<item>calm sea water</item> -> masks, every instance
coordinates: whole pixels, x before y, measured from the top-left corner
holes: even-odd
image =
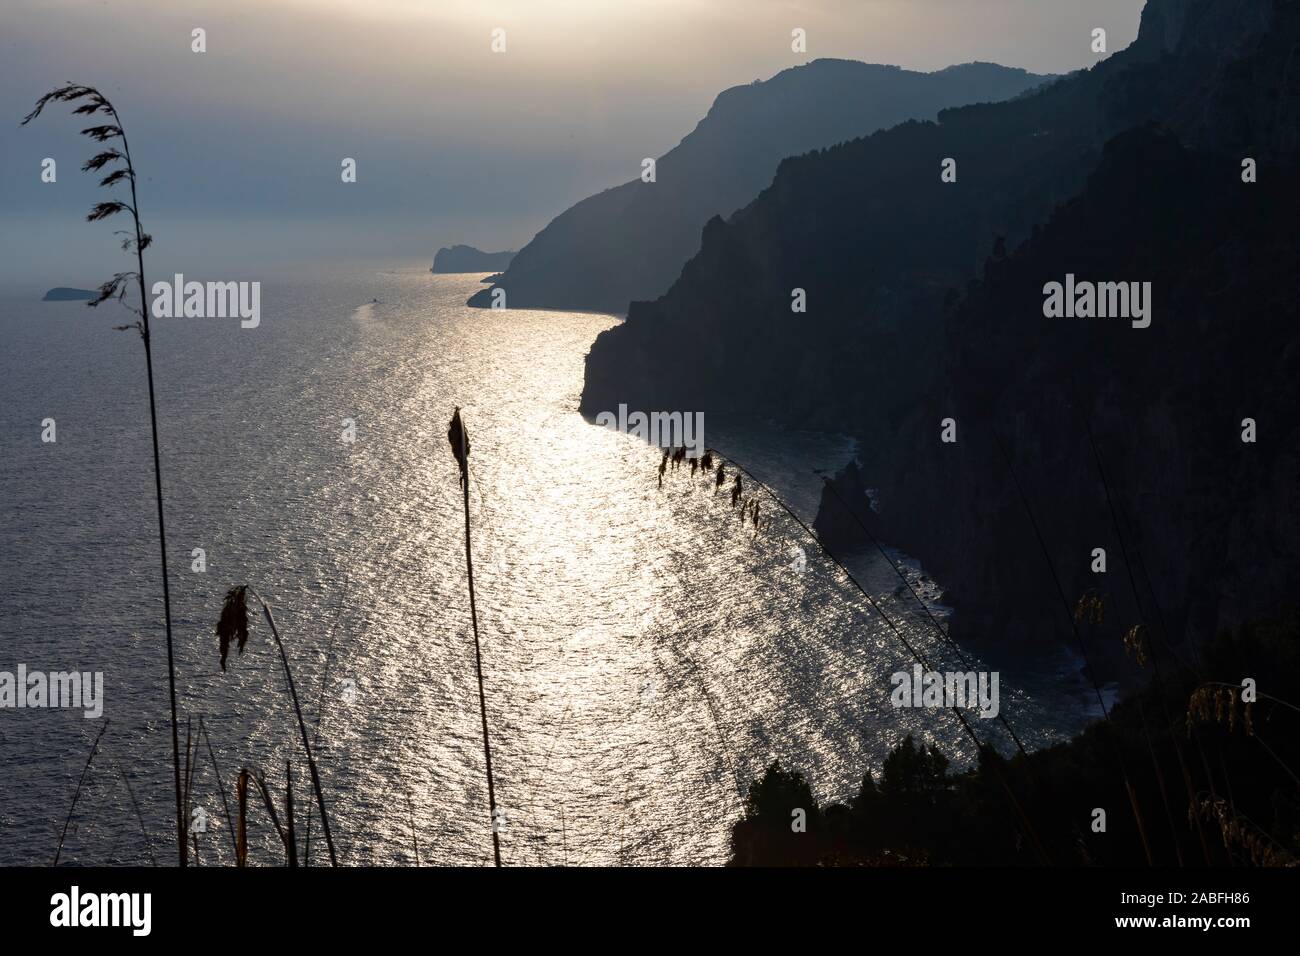
[[[197,729],[201,717],[230,800],[239,767],[259,769],[282,797],[286,759],[293,759],[300,832],[311,795],[287,694],[266,626],[255,620],[248,649],[222,674],[213,628],[227,587],[250,582],[273,604],[310,722],[318,720],[321,773],[343,862],[487,864],[491,847],[464,564],[462,499],[444,434],[452,406],[461,405],[471,436],[475,574],[505,863],[720,864],[747,785],[774,758],[805,772],[820,800],[845,799],[908,731],[936,742],[959,764],[973,755],[950,714],[891,708],[888,675],[911,664],[895,637],[794,523],[763,502],[772,523],[756,537],[708,486],[678,473],[656,489],[657,449],[587,422],[576,413],[586,349],[615,316],[464,308],[478,277],[360,267],[263,281],[261,327],[244,331],[235,320],[158,320],[154,336],[179,696],[195,742],[193,800],[209,817],[198,851],[207,865],[233,860],[214,764]],[[10,295],[0,303],[0,669],[103,671],[107,727],[67,837],[62,860],[83,864],[175,862],[168,834],[173,808],[162,609],[143,352],[137,336],[111,330],[126,313]],[[51,862],[78,778],[101,723],[73,710],[0,710],[0,864]],[[811,520],[823,470],[837,470],[853,451],[844,438],[706,419],[705,440],[747,464]],[[1036,746],[1077,729],[1084,709],[1055,679],[1002,672],[1002,710]],[[937,664],[947,660],[885,563],[861,557],[852,566]],[[250,840],[259,863],[283,859],[261,805],[251,811]],[[56,419],[57,442],[41,442],[43,419]],[[206,550],[207,571],[192,571],[194,548]],[[317,825],[312,862],[325,860]],[[344,442],[345,419],[355,423],[355,443]]]

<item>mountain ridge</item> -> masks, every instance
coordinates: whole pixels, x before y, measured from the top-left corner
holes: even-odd
[[[680,142],[656,161],[655,182],[629,181],[580,200],[546,225],[517,255],[497,284],[472,296],[469,305],[489,307],[496,287],[505,290],[509,307],[626,312],[629,302],[665,291],[699,243],[701,229],[711,214],[729,214],[751,201],[770,180],[783,157],[825,147],[916,116],[933,115],[949,105],[1016,95],[1052,79],[988,63],[963,64],[930,74],[849,60],[823,59],[781,71],[767,80],[730,88],[717,95],[708,112]]]

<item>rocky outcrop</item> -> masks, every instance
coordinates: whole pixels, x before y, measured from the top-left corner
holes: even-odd
[[[837,554],[866,547],[870,539],[862,530],[862,524],[869,528],[874,522],[868,487],[864,483],[862,470],[856,460],[852,460],[832,478],[825,479],[818,509],[813,525],[813,530],[828,549]]]

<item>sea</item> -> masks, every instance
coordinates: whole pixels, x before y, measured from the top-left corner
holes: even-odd
[[[660,449],[579,415],[584,359],[596,335],[622,321],[617,315],[466,308],[483,277],[372,264],[291,269],[261,279],[260,324],[245,329],[238,319],[154,319],[153,345],[183,771],[188,780],[193,857],[202,865],[232,865],[239,772],[249,771],[247,818],[250,864],[282,865],[285,853],[256,781],[264,781],[283,826],[292,804],[300,856],[328,864],[295,714],[272,635],[260,613],[223,672],[215,629],[228,588],[248,584],[273,609],[318,765],[340,865],[491,865],[492,833],[467,581],[463,495],[446,433],[456,406],[468,430],[471,546],[499,839],[504,865],[723,865],[751,783],[774,761],[805,776],[820,804],[848,801],[906,735],[938,746],[959,769],[976,753],[950,710],[893,706],[891,675],[912,668],[904,636],[938,669],[1000,671],[1000,711],[1030,748],[1072,735],[1090,718],[1086,694],[1069,669],[1018,671],[1002,660],[957,659],[889,562],[875,552],[841,556],[862,591],[768,492],[811,525],[822,483],[855,453],[845,435],[792,431],[770,422],[704,417],[704,443],[749,470],[743,496],[760,502],[757,530],[712,480],[681,465],[658,480]],[[0,864],[176,865],[172,752],[159,544],[144,348],[121,306],[39,301],[41,289],[0,288],[0,672],[102,673],[101,715],[76,707],[0,708]],[[907,555],[891,554],[940,622],[946,617],[942,587]],[[974,715],[976,733],[1007,750],[1001,722]]]

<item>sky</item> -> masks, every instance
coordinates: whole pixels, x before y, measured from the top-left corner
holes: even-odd
[[[76,133],[84,124],[57,105],[27,128],[17,125],[40,94],[67,81],[98,86],[114,101],[124,121],[141,181],[140,209],[162,267],[196,274],[336,261],[430,261],[438,247],[463,242],[491,250],[518,248],[575,200],[639,176],[642,157],[663,155],[694,127],[719,92],[819,57],[841,57],[929,71],[976,59],[1055,74],[1094,65],[1091,30],[1104,27],[1112,53],[1136,37],[1142,0],[354,0],[1,0],[0,5],[0,283],[19,278],[54,285],[93,285],[120,264],[112,225],[80,222],[90,204],[104,197],[80,167],[95,145]],[[807,53],[791,52],[792,29],[807,31]],[[341,182],[343,158],[357,160],[357,182]],[[41,183],[41,162],[56,159],[57,182]],[[206,31],[206,53],[191,51],[193,29]],[[505,30],[505,52],[492,52],[492,31]]]

